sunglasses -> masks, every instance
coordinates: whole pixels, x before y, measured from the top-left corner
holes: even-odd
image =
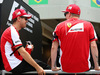
[[[26,19],[24,20],[28,20],[27,17],[21,16],[19,17]]]
[[[64,15],[65,16],[67,16],[65,15],[69,13],[69,12],[65,12]]]

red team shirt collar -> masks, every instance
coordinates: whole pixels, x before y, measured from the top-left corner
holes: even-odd
[[[18,34],[19,36],[19,33],[16,28],[16,27],[12,25],[14,27]]]
[[[70,19],[66,20],[69,21],[80,20],[77,18],[72,18]]]

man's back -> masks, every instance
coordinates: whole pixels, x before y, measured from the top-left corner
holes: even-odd
[[[91,40],[96,39],[95,35],[92,33],[95,33],[93,27],[91,23],[77,19],[78,18],[72,18],[68,20],[63,22],[58,25],[57,26],[54,33],[56,33],[56,34],[58,37],[61,50],[60,51],[61,57],[60,61],[61,65],[63,71],[68,72],[83,72],[89,70],[90,66],[89,58],[90,58],[89,52],[90,42]]]
[[[69,72],[73,73],[82,72],[89,70],[90,66],[90,60],[89,62],[90,54],[89,56],[90,50],[90,46],[91,48],[91,53],[93,57],[95,68],[95,70],[100,70],[100,68],[98,62],[98,51],[96,43],[97,38],[96,35],[95,31],[91,23],[89,22],[84,21],[80,20],[79,21],[80,14],[81,12],[80,7],[75,4],[70,4],[70,6],[69,4],[64,12],[63,10],[64,14],[64,15],[67,20],[63,22],[58,25],[57,26],[54,32],[53,36],[54,38],[52,43],[51,52],[52,69],[54,71],[60,70],[59,69],[55,64],[57,53],[57,49],[60,44],[60,54],[61,58],[60,59],[61,69],[65,72]]]

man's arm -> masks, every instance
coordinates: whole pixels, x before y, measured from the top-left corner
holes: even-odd
[[[57,68],[55,63],[56,63],[57,51],[58,47],[58,43],[59,42],[55,41],[52,43],[51,52],[51,67],[53,71],[56,71],[60,69],[61,68]]]
[[[100,68],[98,62],[98,50],[97,46],[96,41],[93,41],[89,44],[91,44],[91,51],[94,62],[95,69],[94,67],[95,70],[100,70]]]
[[[41,75],[45,74],[45,73],[42,67],[39,66],[33,59],[30,55],[25,49],[26,48],[22,47],[18,49],[18,51],[25,61],[29,63],[31,65],[37,70],[38,74],[42,74]]]

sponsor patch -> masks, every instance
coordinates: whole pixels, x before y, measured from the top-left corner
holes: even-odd
[[[68,32],[84,32],[84,27],[83,23],[80,23],[70,28]]]
[[[20,42],[22,41],[18,40],[16,41],[14,42],[16,43]]]

